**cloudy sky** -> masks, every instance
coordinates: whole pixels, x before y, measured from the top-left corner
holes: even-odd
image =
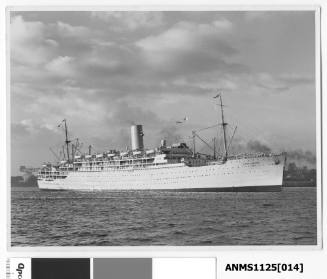
[[[217,123],[218,111],[213,98],[219,89],[223,93],[227,121],[230,125],[229,137],[237,124],[237,132],[234,140],[236,145],[247,146],[251,143],[259,143],[276,151],[288,151],[315,152],[315,40],[314,12],[303,11],[289,12],[122,12],[10,12],[11,122],[12,173],[16,173],[20,165],[38,166],[43,162],[55,159],[48,147],[57,151],[63,143],[63,130],[57,127],[63,118],[67,119],[71,138],[79,138],[85,149],[90,144],[98,151],[117,148],[122,149],[129,145],[129,126],[133,123],[144,124],[145,142],[146,147],[156,146],[161,138],[167,138],[168,142],[179,140],[188,141],[191,132]],[[176,122],[186,116],[190,119],[184,123],[176,126]],[[203,136],[209,139],[216,135],[214,131]]]

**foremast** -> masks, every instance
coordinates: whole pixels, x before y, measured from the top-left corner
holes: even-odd
[[[66,120],[65,118],[63,121],[64,122],[65,134],[65,141],[67,153],[68,164],[70,162],[69,151],[69,146],[70,140],[68,138],[68,130]]]
[[[68,135],[68,130],[67,123],[66,119],[63,119],[61,123],[57,126],[60,127],[62,127],[63,122],[64,123],[64,127],[63,127],[65,131],[65,141],[67,157],[67,161],[69,164],[71,160],[70,160],[69,143],[71,143],[71,140],[69,140]],[[63,147],[63,154],[65,158],[64,146]],[[73,153],[72,151],[72,153],[72,161],[74,156]]]

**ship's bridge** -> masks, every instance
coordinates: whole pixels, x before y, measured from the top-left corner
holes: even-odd
[[[193,153],[186,144],[187,143],[176,143],[169,146],[161,146],[160,149],[161,154],[162,154],[169,164],[170,163],[179,163],[183,159],[191,158],[193,155]]]
[[[185,144],[187,143],[175,143],[170,146],[165,147],[165,146],[160,148],[161,152],[167,155],[167,158],[171,157],[175,157],[179,158],[184,157],[191,157],[193,154],[192,150]]]

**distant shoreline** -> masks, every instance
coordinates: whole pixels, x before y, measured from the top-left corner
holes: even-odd
[[[283,183],[283,187],[311,187],[316,188],[316,184],[311,181],[284,181]]]

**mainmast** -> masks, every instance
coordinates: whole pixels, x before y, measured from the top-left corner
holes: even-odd
[[[226,135],[226,129],[227,123],[225,123],[224,118],[223,104],[222,100],[222,96],[223,95],[219,94],[220,102],[221,111],[221,115],[223,131],[224,147],[225,154],[224,155],[224,160],[227,160],[228,155],[228,151]]]

